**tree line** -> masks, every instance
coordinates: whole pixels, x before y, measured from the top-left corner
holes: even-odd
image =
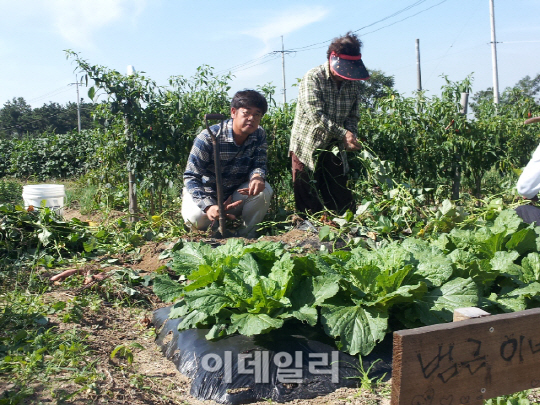
[[[15,117],[21,124],[9,133],[0,134],[0,176],[13,176],[24,178],[70,177],[84,174],[89,183],[97,185],[109,184],[124,189],[127,167],[134,169],[139,191],[148,193],[150,205],[158,210],[163,207],[162,199],[173,184],[179,184],[194,137],[203,129],[204,115],[210,112],[228,114],[231,75],[216,76],[210,66],[200,66],[193,77],[172,76],[167,87],[158,86],[151,78],[139,75],[126,76],[102,66],[90,64],[72,53],[80,68],[94,84],[87,92],[91,100],[98,92],[106,95],[108,101],[98,104],[82,103],[83,128],[93,128],[106,122],[99,130],[88,131],[83,137],[77,135],[76,104],[70,103],[64,107],[49,103],[63,112],[72,109],[72,123],[64,127],[46,117],[58,119],[62,114],[42,114],[46,107],[33,109],[21,98],[6,103],[0,111],[0,127],[14,127],[2,117]],[[479,195],[489,189],[485,176],[494,169],[491,184],[501,184],[500,176],[518,170],[527,162],[538,141],[536,126],[522,126],[523,121],[530,116],[540,115],[540,105],[537,99],[540,89],[540,74],[532,78],[527,76],[503,92],[498,106],[494,106],[490,89],[472,94],[472,76],[458,83],[447,80],[440,96],[429,97],[422,92],[406,98],[394,89],[394,78],[379,71],[371,71],[371,79],[364,83],[360,113],[359,133],[366,139],[364,147],[372,153],[372,158],[357,154],[351,161],[354,181],[353,187],[359,195],[367,197],[373,188],[368,179],[392,178],[394,182],[440,190],[440,194],[458,199],[460,190],[467,189]],[[261,124],[267,132],[269,144],[269,180],[276,192],[275,206],[285,206],[290,198],[290,164],[288,154],[289,138],[295,111],[295,101],[279,106],[274,99],[275,87],[269,83],[257,88],[269,101],[270,108]],[[22,126],[24,122],[44,125],[53,137],[41,147],[36,142],[45,135],[40,130]],[[471,112],[468,116],[461,114],[460,95],[464,92],[471,92]],[[34,142],[18,142],[21,135],[42,133],[32,138]],[[69,136],[59,137],[65,131]],[[25,112],[16,116],[15,111]]]
[[[34,108],[22,97],[14,97],[13,99],[6,102],[0,110],[0,138],[9,139],[19,139],[25,136],[36,137],[46,132],[48,133],[65,134],[78,128],[77,103],[69,102],[64,105],[52,101],[40,107]],[[92,114],[96,105],[85,101],[81,98],[80,105],[80,109],[81,129],[94,129],[102,126],[102,122],[94,120]]]
[[[44,132],[50,132],[58,134],[65,134],[78,128],[77,103],[69,102],[64,105],[51,101],[38,108],[32,108],[23,97],[16,97],[6,102],[0,110],[0,137],[5,139],[20,138],[25,135],[35,136]],[[373,70],[369,81],[365,82],[362,97],[362,106],[369,108],[373,108],[375,101],[386,95],[388,90],[394,88],[394,78],[381,71]],[[517,97],[524,96],[536,100],[540,92],[540,73],[534,77],[526,76],[520,80],[513,87],[505,89],[499,102],[503,105],[514,103]],[[86,102],[81,97],[80,108],[81,129],[95,129],[103,127],[103,120],[97,120],[93,115],[96,104],[91,102]],[[473,110],[483,101],[493,101],[493,91],[491,87],[477,92],[471,98],[471,106]]]

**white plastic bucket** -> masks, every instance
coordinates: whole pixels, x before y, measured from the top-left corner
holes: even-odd
[[[48,184],[42,184],[38,185],[29,185],[23,186],[23,191],[22,195],[26,210],[30,205],[37,209],[41,208],[42,201],[45,200],[45,206],[51,208],[62,216],[63,212],[65,194],[64,185]]]

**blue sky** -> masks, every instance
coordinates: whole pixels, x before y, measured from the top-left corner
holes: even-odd
[[[281,49],[281,35],[287,50],[298,50],[284,57],[288,101],[297,96],[297,90],[290,86],[308,70],[324,62],[329,40],[350,30],[357,32],[364,44],[362,52],[367,69],[377,69],[395,77],[395,86],[400,93],[411,97],[417,85],[415,39],[420,39],[422,86],[430,95],[439,94],[444,75],[454,82],[473,74],[473,92],[492,86],[492,68],[489,0],[347,0],[319,1],[277,0],[263,2],[170,0],[0,0],[0,106],[14,97],[23,97],[35,108],[51,101],[62,103],[76,100],[75,80],[74,63],[66,59],[63,49],[77,51],[84,60],[125,73],[128,64],[165,86],[169,77],[175,75],[192,76],[199,65],[206,64],[214,67],[216,72],[226,72],[233,66],[232,92],[272,82],[277,88],[276,99],[282,101],[282,55],[270,53]],[[495,16],[500,90],[513,85],[526,75],[533,77],[540,73],[540,0],[495,0]],[[84,87],[81,95],[87,98]]]

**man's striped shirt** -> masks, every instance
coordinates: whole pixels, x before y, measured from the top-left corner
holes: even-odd
[[[220,158],[224,198],[225,200],[237,190],[242,183],[250,180],[253,175],[257,174],[266,180],[267,170],[267,147],[266,134],[263,128],[259,126],[255,132],[249,135],[243,144],[239,146],[235,143],[233,133],[233,120],[229,119],[223,123],[223,132],[219,134],[220,124],[213,125],[210,129],[216,134],[220,149]],[[185,187],[199,207],[204,211],[207,207],[217,204],[217,192],[214,160],[212,139],[207,130],[203,130],[194,141],[183,178]]]

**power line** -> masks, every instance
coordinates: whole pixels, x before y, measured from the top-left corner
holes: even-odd
[[[249,61],[236,65],[233,67],[226,69],[219,70],[214,72],[214,75],[218,76],[223,74],[230,73],[232,74],[258,66],[272,61],[279,57],[279,55],[276,55],[273,51]],[[192,77],[192,78],[185,80],[184,84],[191,84],[195,83],[196,79]],[[270,59],[263,60],[268,57]],[[259,63],[253,63],[259,61]]]
[[[421,0],[414,3],[409,6],[405,7],[405,8],[398,11],[393,14],[388,16],[373,23],[363,27],[353,32],[357,32],[366,28],[368,28],[381,22],[396,16],[417,6],[425,2],[427,0]]]
[[[447,56],[450,50],[458,40],[465,28],[470,22],[474,15],[474,14],[478,9],[480,3],[478,2],[477,1],[477,6],[474,12],[469,13],[469,17],[462,26],[461,28],[455,37],[453,42],[452,43],[447,49],[443,56],[440,59],[440,60],[435,66],[432,70],[429,76],[429,78],[431,78],[443,59]]]
[[[272,51],[253,59],[233,66],[228,68],[219,70],[214,73],[217,75],[228,73],[233,74],[273,61],[281,55],[288,54],[294,57],[296,53],[318,49],[325,47],[327,45],[318,46],[316,45],[326,44],[333,39],[328,40],[297,48],[293,48],[288,50],[283,49],[279,51]],[[418,0],[413,3],[391,14],[365,26],[353,31],[354,33],[370,27],[397,16],[418,6],[426,2],[428,0]],[[396,24],[410,18],[429,10],[447,1],[448,0],[443,0],[434,5],[393,23],[382,27],[376,30],[363,34],[364,36]],[[192,82],[195,80],[187,80],[187,84]]]
[[[431,9],[449,0],[442,0],[442,1],[434,5],[402,19],[369,32],[362,34],[362,36],[366,36],[373,33],[394,25],[411,18],[422,13]],[[325,45],[321,46],[315,47],[314,48],[304,47],[310,49],[295,48],[299,50],[294,50],[294,52],[301,52],[314,50],[324,48],[327,46]],[[385,17],[385,18],[354,31],[352,32],[357,32],[368,27],[372,26],[391,17]],[[403,9],[399,12],[394,13],[392,16],[395,16],[406,10],[410,9],[413,5]],[[326,44],[332,40],[326,40],[328,41],[321,42],[317,44],[312,45],[312,46],[320,44]],[[422,4],[425,0],[416,3]]]
[[[469,51],[475,49],[484,48],[486,44],[480,44],[482,45],[477,45],[459,50],[443,56],[429,58],[429,57],[422,58],[422,61],[425,62],[437,61],[444,58],[448,56],[458,55]],[[394,72],[409,68],[416,65],[415,61],[411,62],[397,65],[392,65],[386,66],[386,70]]]
[[[296,53],[324,48],[328,42],[333,41],[330,39],[309,45],[290,49],[289,50],[273,51],[248,61],[215,72],[216,75],[231,73],[231,74],[243,71],[273,61],[282,54],[287,53],[294,57]],[[425,3],[428,0],[418,0],[413,3],[393,13],[374,22],[352,31],[355,33],[375,25],[399,15]],[[446,2],[447,0],[442,0],[442,1],[418,12],[402,19],[386,25],[375,30],[362,34],[364,36],[394,25],[423,13]],[[54,94],[55,95],[68,90],[70,90],[63,87],[28,101],[34,101]],[[536,41],[528,41],[532,42]]]
[[[319,49],[325,47],[328,42],[332,41],[332,39],[331,39],[305,46],[294,48],[287,50],[275,51],[269,52],[263,55],[248,61],[215,72],[216,75],[231,73],[231,74],[243,71],[273,61],[282,54],[287,53],[293,56],[295,53]],[[426,2],[428,0],[418,0],[413,3],[387,16],[353,31],[355,33],[397,16],[418,6]],[[447,1],[448,0],[443,0],[438,3],[419,12],[395,22],[369,32],[363,34],[364,36],[396,24],[410,18],[429,10]],[[42,96],[37,97],[27,101],[30,102],[45,98],[51,95],[56,95],[69,90],[69,88],[63,87],[52,91]]]
[[[540,40],[526,40],[524,41],[499,41],[496,43],[501,43],[505,44],[512,43],[536,43],[540,42]]]
[[[372,31],[362,34],[365,36],[383,29],[394,25],[411,18],[429,10],[440,5],[444,3],[449,0],[443,0],[438,3],[414,14],[392,23],[384,26]]]
[[[410,5],[376,21],[353,31],[351,31],[355,33],[375,25],[386,20],[394,17],[413,8],[422,4],[428,0],[419,0],[414,3]],[[331,39],[324,41],[305,46],[290,49],[290,51],[300,52],[298,51],[312,50],[312,47],[328,43],[333,40]],[[428,10],[429,8],[422,11],[414,15],[416,15]],[[437,4],[438,5],[448,0],[443,0],[442,2]],[[366,35],[372,32],[367,33],[362,35]],[[387,27],[387,26],[380,28],[381,29]],[[320,48],[313,48],[318,50]],[[437,5],[430,7],[431,8]],[[404,20],[400,20],[399,22]],[[390,24],[389,26],[394,24]]]
[[[238,69],[233,72],[233,73],[249,69],[253,67],[261,65],[267,63],[276,59],[280,57],[279,56],[277,53],[271,52],[272,58],[268,60],[264,61],[254,65],[248,66],[242,69]]]
[[[222,70],[216,72],[216,74],[220,74],[225,73],[235,70],[236,70],[250,64],[271,56],[274,52],[270,52],[251,60],[234,66],[226,69],[222,69]]]
[[[69,90],[71,90],[66,86],[68,85],[66,85],[62,87],[45,94],[41,96],[36,97],[32,99],[27,100],[28,103],[32,102],[54,95],[60,94]]]
[[[31,99],[25,100],[25,102],[30,103],[46,98],[60,94],[68,91],[71,90],[68,86],[70,85],[65,85],[61,87],[56,89],[37,97]]]
[[[250,65],[253,63],[278,53],[284,52],[294,54],[292,53],[300,52],[322,48],[325,46],[314,47],[318,45],[326,44],[333,40],[331,39],[301,47],[293,48],[286,50],[269,52],[257,58],[229,68],[221,70],[215,73],[218,74],[235,71],[237,72],[251,68],[260,65],[261,63]],[[405,12],[426,2],[428,0],[418,0],[412,4],[376,21],[358,29],[352,32],[357,32],[370,27]],[[379,30],[395,24],[417,15],[441,4],[448,0],[444,0],[430,7],[404,19],[380,28]],[[262,63],[265,63],[270,61],[276,58],[273,58]],[[363,35],[378,31],[376,30]],[[239,69],[243,67],[246,68]]]

